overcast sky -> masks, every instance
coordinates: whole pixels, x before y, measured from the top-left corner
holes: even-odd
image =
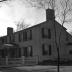
[[[20,0],[12,0],[11,2],[5,3],[1,3],[0,6],[1,6],[0,9],[0,36],[6,35],[7,31],[7,27],[13,27],[15,31],[16,29],[16,25],[15,24],[20,21],[23,20],[24,20],[26,24],[30,24],[31,26],[39,23],[45,21],[45,17],[46,15],[45,14],[45,10],[41,8],[36,8],[29,6],[30,5],[26,2],[25,1],[25,0],[24,1],[24,3],[22,2],[23,0],[22,1]],[[65,27],[69,30],[71,30],[72,27],[71,24],[66,24]]]

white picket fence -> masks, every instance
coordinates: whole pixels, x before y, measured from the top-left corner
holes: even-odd
[[[37,57],[26,58],[22,57],[20,58],[0,58],[0,67],[3,66],[14,66],[27,65],[36,65],[38,62]]]

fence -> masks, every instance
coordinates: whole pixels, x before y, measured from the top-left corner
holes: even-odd
[[[25,60],[24,63],[26,65],[37,65],[38,63],[38,57],[36,56],[32,57],[30,57],[23,59]]]
[[[14,66],[27,65],[36,65],[38,62],[38,57],[36,56],[34,57],[30,57],[24,58],[26,57],[16,58],[6,58],[8,57],[4,58],[0,58],[0,66]]]

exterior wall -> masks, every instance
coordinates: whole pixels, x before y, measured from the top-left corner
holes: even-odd
[[[41,24],[40,33],[40,46],[41,50],[40,51],[41,53],[40,60],[55,60],[57,57],[57,51],[55,43],[55,35],[53,23],[50,21],[47,22],[42,25]],[[52,51],[52,53],[49,57],[49,55],[42,55],[42,44],[51,45],[52,50],[51,48]],[[46,38],[42,38],[41,34],[42,36],[41,31],[42,28],[46,28],[51,30],[51,39]]]
[[[56,42],[57,40],[57,44],[59,49],[60,56],[60,60],[65,60],[63,59],[68,60],[72,60],[72,55],[70,54],[69,53],[70,50],[72,50],[72,46],[71,45],[67,45],[68,42],[71,42],[72,44],[72,37],[70,37],[70,36],[62,26],[57,23],[57,22],[53,20],[54,21],[51,20],[44,22],[40,24],[37,26],[33,27],[20,31],[19,31],[9,36],[7,36],[7,43],[10,43],[9,40],[10,40],[10,36],[11,36],[12,42],[13,42],[19,45],[21,49],[21,54],[23,57],[24,50],[23,52],[24,48],[25,47],[32,46],[32,50],[33,54],[32,52],[33,55],[29,57],[26,58],[31,58],[36,57],[38,61],[41,61],[39,62],[46,60],[56,60],[57,58],[57,49]],[[42,38],[42,28],[49,29],[51,30],[51,39],[46,38]],[[42,48],[42,44],[44,44],[48,46],[51,45],[51,55],[50,55],[46,54],[48,55],[43,55],[42,51],[43,53]],[[32,40],[23,41],[23,33],[24,31],[29,32],[31,29],[32,33]],[[67,36],[68,34],[70,38],[69,41],[66,40]],[[55,29],[56,31],[56,41],[55,38]],[[19,33],[20,35],[20,42],[19,39]],[[59,36],[60,38],[60,43],[59,40]],[[61,35],[60,37],[60,33],[61,31]],[[54,26],[55,24],[55,28]]]
[[[65,43],[66,47],[65,53],[66,55],[66,59],[68,60],[72,60],[72,54],[69,53],[69,51],[72,51],[72,36],[68,33],[66,33],[66,39],[67,37],[66,41],[66,45]]]
[[[61,60],[65,59],[66,55],[65,57],[66,53],[65,54],[66,50],[65,52],[66,48],[66,33],[65,29],[60,26],[57,22],[55,22],[56,24],[56,32],[57,36],[56,34],[57,38],[58,48],[59,48],[60,58]],[[60,38],[60,42],[59,40]]]

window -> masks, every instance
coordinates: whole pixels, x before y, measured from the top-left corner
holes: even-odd
[[[13,42],[15,42],[15,35],[13,35]]]
[[[43,43],[42,48],[43,53],[42,51],[43,55],[47,55],[48,53],[48,47],[47,49],[46,45],[45,46]]]
[[[21,42],[21,35],[20,32],[18,38],[19,36],[19,42]]]
[[[51,55],[51,45],[49,45],[43,44],[42,47],[42,54],[45,55]]]
[[[27,40],[32,40],[32,30],[28,30],[30,31],[27,31]]]
[[[25,30],[23,33],[23,41],[27,41],[27,32]]]
[[[9,43],[11,43],[11,36],[9,36]]]
[[[24,56],[27,57],[27,47],[24,47]]]
[[[30,40],[32,40],[32,30],[30,30]]]
[[[46,28],[42,28],[42,38],[49,38],[50,40],[51,36],[51,30]]]
[[[44,28],[42,28],[42,38],[44,38]]]
[[[28,56],[32,56],[32,46],[29,46],[28,49]]]
[[[50,40],[51,36],[51,31],[52,30],[48,29],[48,37]]]
[[[19,55],[17,56],[21,57],[21,48],[17,48],[19,52]]]
[[[24,31],[23,34],[23,41],[32,40],[32,30],[28,30],[30,31]]]
[[[29,57],[33,55],[32,52],[32,46],[27,46],[29,47],[24,47],[24,55],[25,57]]]
[[[4,37],[4,43],[7,43],[7,37]]]
[[[51,55],[51,45],[49,45],[49,55]]]

